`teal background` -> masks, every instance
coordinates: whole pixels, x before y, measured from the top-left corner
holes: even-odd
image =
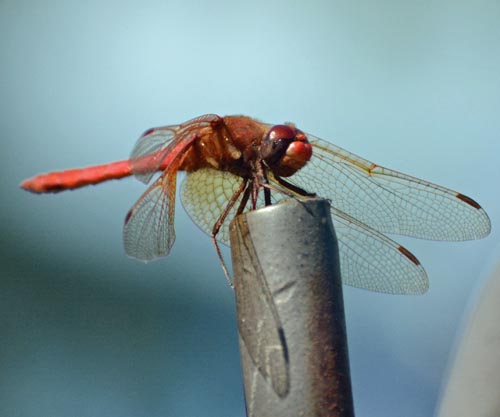
[[[117,416],[145,417],[244,416],[233,294],[227,286],[209,238],[191,223],[179,204],[176,217],[177,240],[170,257],[146,265],[125,257],[121,241],[121,226],[126,213],[145,187],[131,178],[58,195],[37,196],[17,189],[20,181],[39,172],[102,163],[127,157],[137,137],[150,126],[178,123],[204,113],[247,114],[272,124],[291,120],[303,129],[380,164],[456,189],[478,200],[492,217],[493,231],[489,238],[477,242],[445,243],[396,238],[419,258],[430,276],[431,289],[422,297],[388,296],[344,287],[356,416],[412,417],[433,415],[467,301],[500,253],[497,228],[500,221],[500,3],[496,1],[251,1],[92,1],[87,2],[0,0],[0,188],[0,417]]]

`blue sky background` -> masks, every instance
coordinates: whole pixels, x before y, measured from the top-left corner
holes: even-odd
[[[467,301],[500,253],[497,226],[500,222],[500,4],[496,1],[308,1],[92,1],[85,2],[0,0],[0,130],[1,134],[0,201],[0,415],[20,417],[106,416],[139,417],[244,416],[233,294],[227,286],[209,238],[201,233],[178,205],[176,220],[177,240],[170,258],[145,265],[125,257],[120,234],[125,213],[145,188],[132,178],[57,195],[37,196],[18,190],[19,181],[39,172],[102,163],[127,157],[140,133],[151,126],[178,123],[205,113],[249,115],[273,124],[291,120],[303,129],[378,163],[453,188],[478,200],[490,214],[494,231],[486,240],[462,243],[445,243],[396,238],[420,258],[430,277],[430,291],[421,297],[387,296],[344,287],[356,416],[414,417],[432,415]]]

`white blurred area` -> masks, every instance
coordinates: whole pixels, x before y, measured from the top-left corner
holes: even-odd
[[[451,357],[449,374],[445,381],[436,417],[467,417],[472,416],[487,417],[500,415],[500,259],[498,255],[494,267],[488,271],[487,278],[478,288],[478,292],[471,297],[469,309],[464,321],[464,327],[457,341],[456,352]],[[496,251],[500,255],[500,246]]]

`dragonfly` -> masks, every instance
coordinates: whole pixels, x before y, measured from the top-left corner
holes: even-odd
[[[22,182],[21,187],[35,193],[55,193],[134,175],[146,184],[159,174],[126,215],[123,233],[125,251],[130,256],[145,261],[168,255],[175,241],[174,221],[177,175],[179,171],[186,171],[180,194],[183,205],[191,219],[204,231],[211,236],[227,279],[232,284],[217,242],[229,244],[229,223],[237,215],[291,198],[303,201],[318,196],[331,200],[331,216],[338,240],[341,276],[344,284],[390,294],[422,294],[428,290],[428,277],[418,259],[406,248],[389,238],[387,234],[405,235],[423,239],[459,241],[483,238],[489,234],[491,227],[487,214],[475,200],[461,193],[378,165],[308,133],[304,133],[291,123],[277,125],[267,124],[246,116],[220,116],[209,113],[181,124],[148,129],[138,140],[129,159],[90,167],[52,172],[35,176]],[[254,323],[238,321],[239,332],[255,365],[279,397],[285,397],[290,389],[287,342],[272,294],[255,291],[257,287],[269,292],[265,283],[257,281],[243,306],[261,313],[260,323],[270,328],[264,332]],[[254,344],[256,332],[270,335],[267,339]],[[268,353],[273,351],[277,353],[271,360]]]
[[[302,132],[292,123],[278,125],[268,124],[246,116],[222,116],[207,114],[177,125],[171,125],[147,129],[138,140],[129,159],[100,165],[41,174],[22,182],[21,187],[34,193],[54,193],[133,175],[146,184],[159,174],[126,215],[123,233],[125,251],[129,256],[145,261],[168,255],[175,241],[174,218],[178,171],[186,171],[180,194],[183,206],[194,223],[211,236],[225,273],[229,277],[217,242],[229,244],[229,223],[236,215],[291,198],[304,200],[318,196],[331,200],[331,215],[338,239],[342,280],[345,284],[378,292],[394,294],[421,294],[427,291],[429,283],[426,273],[419,261],[410,251],[387,236],[393,234],[433,240],[461,241],[483,238],[489,234],[491,227],[487,214],[475,200],[463,194],[376,164],[311,134]]]

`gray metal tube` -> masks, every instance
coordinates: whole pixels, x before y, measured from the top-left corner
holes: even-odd
[[[329,203],[325,200],[314,199],[306,202],[289,201],[239,216],[231,223],[230,234],[245,394],[248,417],[354,417],[342,292],[337,243],[329,211]]]

